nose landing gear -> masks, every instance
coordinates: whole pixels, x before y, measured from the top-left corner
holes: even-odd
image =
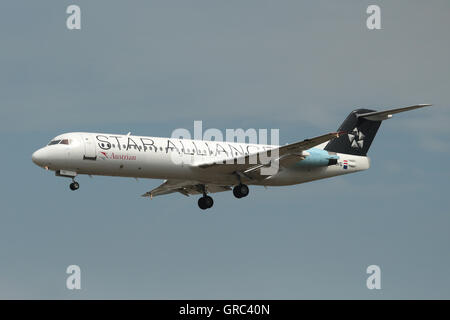
[[[78,190],[79,188],[79,183],[74,180],[73,181],[69,186],[72,191]]]

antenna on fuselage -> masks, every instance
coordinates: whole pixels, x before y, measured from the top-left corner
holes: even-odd
[[[131,134],[131,132],[129,132],[128,131],[127,136],[130,136]]]

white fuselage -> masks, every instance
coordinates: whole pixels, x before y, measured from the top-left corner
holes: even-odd
[[[34,163],[42,167],[62,174],[66,173],[142,178],[191,180],[205,183],[228,184],[232,185],[237,183],[236,176],[228,174],[206,174],[200,170],[193,169],[194,164],[213,162],[233,157],[243,156],[278,147],[273,145],[266,145],[226,142],[181,139],[137,136],[115,134],[75,132],[63,134],[54,138],[49,144],[35,152],[32,157]],[[334,153],[338,163],[331,165],[324,165],[323,161],[328,153],[319,147],[308,150],[311,154],[311,160],[300,162],[286,168],[282,167],[277,173],[265,179],[256,181],[247,181],[248,184],[275,186],[296,184],[369,169],[370,161],[368,157]]]

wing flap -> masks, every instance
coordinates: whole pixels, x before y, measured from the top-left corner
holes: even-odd
[[[227,185],[205,184],[198,181],[178,180],[166,180],[163,184],[149,191],[142,195],[142,197],[149,197],[151,198],[155,196],[170,194],[176,192],[178,192],[186,196],[198,194],[203,194],[203,186],[205,187],[208,193],[214,193],[231,190],[231,187]]]

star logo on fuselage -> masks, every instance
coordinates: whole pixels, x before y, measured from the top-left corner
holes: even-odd
[[[351,147],[356,148],[363,148],[363,145],[365,136],[356,126],[348,135],[349,140],[351,144]]]

